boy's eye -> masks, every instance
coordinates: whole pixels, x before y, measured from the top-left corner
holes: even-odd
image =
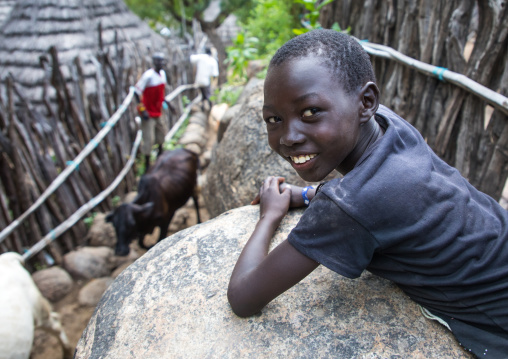
[[[269,117],[265,119],[265,122],[268,123],[276,123],[280,121],[281,120],[277,117],[273,116],[271,117]]]
[[[308,108],[310,109],[306,109],[303,113],[303,117],[306,117],[311,116],[317,113],[318,111],[318,109],[316,108]]]

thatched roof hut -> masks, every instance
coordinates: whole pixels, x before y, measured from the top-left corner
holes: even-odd
[[[49,48],[53,46],[57,49],[60,64],[69,65],[79,55],[87,82],[93,82],[96,68],[90,60],[91,56],[96,55],[100,48],[115,54],[115,42],[124,48],[126,61],[137,61],[155,51],[160,51],[165,45],[164,39],[153,31],[138,17],[131,12],[122,0],[29,0],[5,1],[0,2],[0,11],[4,8],[8,17],[0,25],[0,76],[2,80],[11,73],[17,83],[25,88],[24,95],[34,103],[41,101],[45,72],[40,63],[41,55],[47,54]],[[64,76],[69,78],[70,74],[63,65]],[[99,25],[103,29],[99,40]],[[13,8],[7,13],[10,4]],[[88,88],[95,87],[88,83]]]

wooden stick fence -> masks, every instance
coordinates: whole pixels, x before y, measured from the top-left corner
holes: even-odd
[[[0,233],[0,243],[32,213],[44,203],[49,196],[54,193],[69,176],[72,172],[76,170],[86,156],[87,156],[93,151],[109,132],[118,121],[122,115],[126,110],[132,99],[135,91],[133,87],[131,87],[128,94],[121,105],[111,118],[107,121],[105,125],[99,132],[85,147],[74,160],[70,161],[65,169],[47,188],[44,192],[31,207],[22,214],[19,218],[14,221]]]
[[[130,170],[135,160],[137,151],[142,138],[142,131],[138,130],[134,144],[128,161],[120,173],[110,185],[98,195],[90,200],[86,204],[82,206],[70,217],[54,229],[52,230],[38,242],[23,254],[23,258],[25,261],[32,257],[46,247],[46,246],[71,227],[79,220],[109,195],[119,184]]]
[[[358,40],[367,52],[371,55],[388,59],[394,60],[429,76],[437,77],[440,81],[446,81],[460,87],[465,90],[476,95],[504,113],[508,115],[508,98],[476,82],[465,76],[442,67],[434,66],[412,58],[401,53],[388,46],[370,43],[365,40]]]
[[[0,233],[0,243],[26,218],[38,208],[67,178],[78,166],[88,154],[90,154],[104,138],[117,122],[132,100],[135,89],[131,87],[128,94],[119,108],[111,118],[106,123],[104,127],[80,153],[72,162],[51,184],[36,202],[21,216],[12,223]],[[31,248],[23,254],[24,259],[27,260],[36,254],[75,224],[79,220],[97,205],[103,201],[120,183],[131,168],[134,163],[141,138],[141,130],[138,130],[134,144],[128,161],[122,170],[112,183],[102,192],[82,206],[67,219],[56,228],[52,230]],[[184,112],[165,137],[166,141],[170,141],[184,122],[190,111],[192,106],[201,100],[201,96],[199,95],[186,107]],[[175,98],[185,90],[194,89],[196,85],[181,85],[165,97],[165,101],[170,101]],[[137,117],[138,122],[142,120]]]

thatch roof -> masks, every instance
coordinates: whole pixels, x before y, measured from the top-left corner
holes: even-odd
[[[102,47],[114,53],[115,36],[119,37],[117,42],[125,49],[127,56],[133,58],[148,55],[155,50],[161,51],[165,43],[163,39],[149,28],[143,21],[129,10],[122,0],[29,0],[7,1],[0,2],[0,9],[10,3],[15,3],[6,19],[0,23],[0,79],[4,79],[11,72],[16,81],[26,89],[25,96],[35,102],[40,101],[45,73],[40,64],[40,55],[45,55],[50,47],[55,46],[58,51],[60,64],[70,64],[78,54],[88,78],[92,79],[96,68],[90,61],[90,56],[96,55],[99,49],[98,26],[102,25]]]
[[[0,26],[8,17],[12,9],[16,2],[16,0],[0,0]]]

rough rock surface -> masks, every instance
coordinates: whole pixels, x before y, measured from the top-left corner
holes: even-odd
[[[235,104],[235,105],[229,108],[224,114],[220,120],[219,123],[217,134],[217,143],[221,142],[223,136],[229,125],[233,119],[237,117],[239,112],[243,105],[239,104]]]
[[[71,291],[73,287],[73,281],[70,275],[65,270],[57,266],[40,270],[32,274],[32,278],[44,297],[53,302],[55,302],[61,299]]]
[[[257,193],[262,182],[267,176],[272,175],[285,177],[287,182],[297,185],[308,185],[308,183],[302,180],[287,161],[278,156],[268,145],[266,127],[262,117],[263,91],[263,81],[253,78],[248,84],[240,96],[238,103],[242,105],[225,131],[220,142],[214,149],[211,162],[207,170],[207,182],[202,191],[208,211],[212,218],[228,210],[249,204]]]
[[[93,279],[82,288],[81,289],[78,296],[78,301],[80,305],[85,306],[96,306],[99,302],[102,296],[107,289],[113,282],[113,278],[109,277],[104,277],[102,278]]]
[[[113,266],[112,259],[114,252],[112,248],[106,247],[84,247],[68,253],[64,257],[63,266],[73,278],[80,279],[87,279],[103,277],[109,275]]]
[[[259,215],[259,206],[247,206],[224,213],[215,219],[179,232],[162,241],[120,274],[103,296],[77,346],[76,358],[334,358],[470,358],[447,330],[438,323],[424,318],[416,305],[392,283],[369,274],[355,280],[346,279],[321,266],[301,282],[277,298],[264,309],[261,315],[243,319],[233,314],[227,301],[226,294],[229,277],[239,254],[255,225]],[[285,237],[301,216],[301,210],[289,212],[275,236],[275,244]]]

